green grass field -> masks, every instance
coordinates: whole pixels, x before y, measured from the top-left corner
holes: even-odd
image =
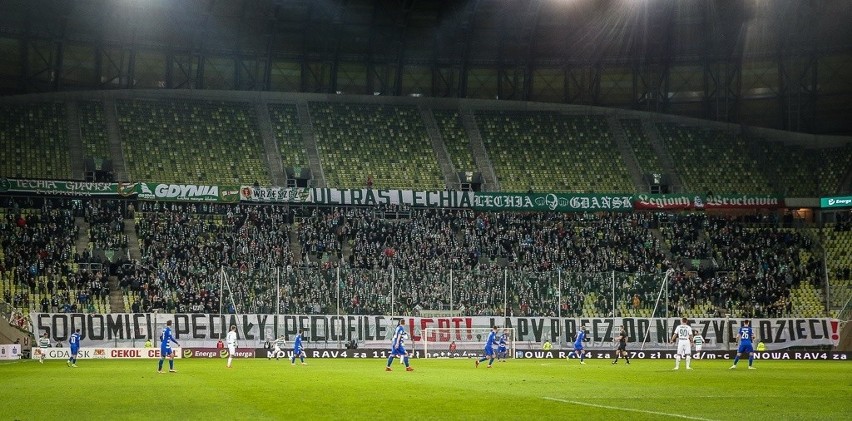
[[[308,366],[290,366],[289,361],[235,360],[233,369],[226,369],[224,360],[216,359],[175,360],[178,373],[156,374],[156,361],[79,360],[79,368],[67,368],[64,361],[25,361],[0,363],[0,419],[40,420],[68,418],[86,420],[178,419],[182,420],[335,419],[339,420],[362,419],[513,419],[654,420],[665,419],[724,420],[849,420],[852,416],[852,362],[755,361],[756,370],[747,370],[744,360],[736,370],[728,370],[730,361],[694,361],[692,371],[672,371],[674,361],[636,360],[630,365],[611,365],[608,360],[589,360],[583,367],[575,360],[517,360],[495,364],[494,369],[474,368],[473,360],[412,360],[413,372],[407,372],[395,361],[392,372],[385,372],[382,360],[308,360]]]

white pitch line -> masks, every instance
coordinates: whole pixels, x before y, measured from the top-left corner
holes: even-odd
[[[557,398],[547,397],[543,397],[543,399],[553,401],[584,406],[594,407],[622,411],[629,411],[657,415],[702,421],[714,421],[711,419],[689,416],[678,414],[654,411],[619,407],[575,401],[566,400]]]

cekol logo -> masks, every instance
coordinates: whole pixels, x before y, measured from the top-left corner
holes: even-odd
[[[193,355],[193,350],[189,349],[184,349],[182,354],[184,358],[191,358]]]
[[[140,351],[135,349],[129,349],[123,350],[119,349],[115,349],[111,351],[111,358],[141,358],[142,356]]]
[[[94,350],[93,355],[94,358],[107,358],[107,354],[105,349],[101,349],[99,348]]]

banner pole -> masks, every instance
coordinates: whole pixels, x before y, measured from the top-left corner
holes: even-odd
[[[656,318],[656,313],[662,294],[667,285],[669,277],[674,273],[674,269],[668,269],[664,275],[663,284],[660,288],[657,298],[655,301],[655,305],[651,315],[651,319]],[[642,343],[639,350],[644,350],[645,345],[648,339],[651,327],[651,323],[650,322],[643,337]],[[666,321],[668,319],[666,311]]]
[[[561,266],[557,270],[558,277],[557,294],[558,299],[557,304],[557,316],[560,321],[560,324],[556,327],[561,327],[561,318],[562,318],[561,311],[561,302],[562,298],[561,291],[562,286],[561,273]],[[562,347],[562,336],[563,336],[562,332],[559,332],[559,341],[557,345],[560,350]]]
[[[336,315],[339,316],[340,314],[340,291],[341,287],[340,278],[340,267],[338,266],[336,270]]]
[[[277,317],[278,316],[280,312],[280,267],[276,267],[276,275],[277,273],[276,280],[276,309],[275,313]]]
[[[612,293],[611,302],[612,307],[611,310],[611,317],[616,317],[616,311],[615,290],[615,272],[614,270],[612,271],[611,282]]]
[[[337,300],[336,307],[336,314],[339,320],[340,314],[340,291],[341,287],[340,272],[340,268],[339,263],[336,270],[336,302]],[[338,336],[338,348],[340,348],[340,336]]]
[[[220,267],[219,275],[220,279],[220,285],[219,296],[220,304],[219,311],[219,315],[222,316],[223,312],[223,308],[224,296],[223,298],[224,290],[224,267]],[[221,340],[221,334],[220,336],[219,340],[220,338]]]
[[[507,288],[508,280],[507,275],[508,271],[505,267],[504,269],[504,319],[509,316],[508,315],[508,297]]]

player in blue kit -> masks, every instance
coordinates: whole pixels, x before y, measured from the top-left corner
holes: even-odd
[[[406,367],[406,371],[413,371],[414,369],[409,366],[409,359],[406,351],[404,347],[404,341],[407,335],[404,326],[404,320],[400,319],[394,333],[392,340],[392,345],[390,355],[387,362],[386,371],[392,371],[391,366],[395,357],[399,357]]]
[[[729,369],[735,369],[742,354],[748,354],[748,369],[756,369],[753,366],[753,341],[755,338],[753,330],[750,326],[750,321],[745,319],[737,334],[737,338],[739,339],[739,346],[733,364]]]
[[[76,329],[76,331],[70,335],[69,339],[70,353],[67,363],[67,366],[77,368],[76,362],[79,351],[80,343],[80,329]]]
[[[160,338],[161,343],[160,348],[161,357],[158,364],[158,373],[163,373],[163,363],[166,358],[169,358],[169,372],[175,373],[174,364],[174,352],[171,348],[170,344],[172,342],[179,346],[181,346],[172,335],[171,327],[172,321],[170,320],[166,322],[166,327],[164,328]]]
[[[500,335],[498,342],[498,347],[497,351],[498,361],[506,363],[508,334],[506,330]]]
[[[303,365],[307,365],[304,360],[305,356],[304,347],[303,349],[302,341],[304,333],[304,329],[299,331],[294,342],[293,354],[291,358],[291,365],[295,365],[295,360],[297,356],[300,357],[301,363]]]
[[[568,359],[572,354],[576,357],[579,357],[580,361],[580,364],[585,364],[584,359],[584,347],[583,343],[585,340],[586,335],[585,326],[581,326],[578,331],[575,338],[574,345],[574,350],[568,354]]]
[[[488,363],[487,368],[491,368],[496,355],[494,351],[494,345],[496,345],[498,340],[497,337],[497,333],[498,327],[493,325],[492,330],[487,338],[484,349],[484,356],[480,359],[475,362],[475,367],[478,367],[480,363],[486,361],[484,360],[489,359]]]

